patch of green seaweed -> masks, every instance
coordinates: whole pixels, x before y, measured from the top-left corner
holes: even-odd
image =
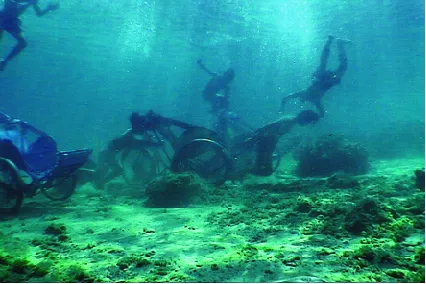
[[[16,257],[7,254],[0,250],[0,282],[26,282],[32,279],[36,279],[41,278],[48,274],[49,267],[46,264],[46,262],[41,262],[37,264],[32,263],[24,257]]]

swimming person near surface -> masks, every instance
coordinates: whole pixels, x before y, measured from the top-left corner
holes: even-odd
[[[4,0],[4,5],[0,13],[0,39],[2,36],[4,31],[8,32],[17,42],[13,49],[10,51],[8,55],[0,60],[0,71],[3,71],[10,60],[17,56],[27,45],[27,43],[22,34],[21,23],[19,16],[23,14],[28,7],[32,6],[37,16],[42,16],[51,11],[55,10],[59,8],[59,3],[49,3],[45,9],[41,9],[38,4],[38,0]]]
[[[314,104],[318,111],[320,117],[324,117],[324,108],[321,102],[322,98],[329,89],[340,83],[347,69],[348,61],[345,49],[345,44],[350,43],[350,41],[341,39],[336,39],[336,42],[339,54],[339,60],[340,64],[336,70],[325,70],[330,52],[330,47],[335,38],[330,34],[322,52],[320,64],[316,71],[313,73],[311,85],[307,88],[290,94],[283,98],[281,104],[281,111],[283,111],[289,100],[298,99],[303,102],[308,101],[313,104]]]

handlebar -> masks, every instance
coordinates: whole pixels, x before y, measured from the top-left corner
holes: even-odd
[[[138,130],[142,132],[150,130],[157,130],[161,126],[176,126],[182,128],[186,130],[195,127],[194,125],[177,120],[170,118],[165,117],[158,114],[151,110],[145,115],[141,115],[137,113],[132,113],[131,120],[133,130]]]

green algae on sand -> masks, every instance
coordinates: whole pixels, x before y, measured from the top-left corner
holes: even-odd
[[[183,208],[146,208],[144,198],[135,199],[134,195],[111,191],[97,192],[88,184],[80,187],[70,201],[53,205],[36,198],[26,205],[22,215],[5,219],[0,223],[1,241],[8,244],[0,252],[0,277],[2,281],[17,282],[269,282],[424,282],[424,193],[416,188],[412,168],[417,167],[419,160],[400,162],[380,162],[375,164],[375,173],[350,177],[349,182],[344,182],[345,176],[337,176],[331,181],[326,178],[314,178],[302,179],[280,174],[266,178],[251,177],[241,182],[229,182],[219,187],[200,187],[202,194],[208,194],[208,198],[195,198]],[[127,186],[115,180],[114,189]],[[128,193],[140,189],[126,188]],[[30,214],[32,206],[37,214]]]

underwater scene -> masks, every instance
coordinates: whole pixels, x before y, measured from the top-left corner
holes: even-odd
[[[0,164],[0,282],[267,282],[271,283],[350,282],[425,283],[425,2],[420,0],[179,0],[0,0]]]

